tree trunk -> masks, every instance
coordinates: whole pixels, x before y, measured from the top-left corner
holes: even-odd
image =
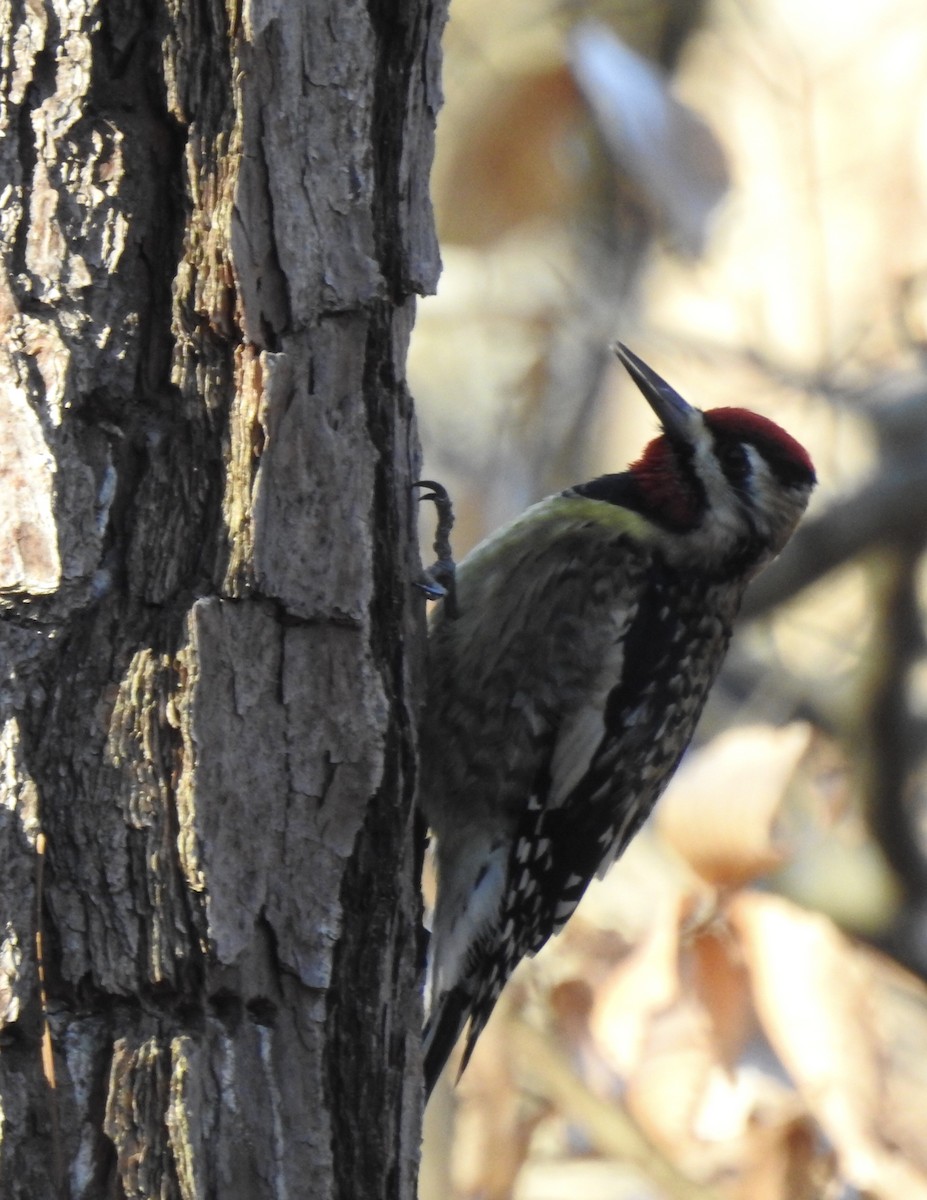
[[[411,491],[419,450],[403,370],[416,293],[432,289],[439,266],[427,200],[444,0],[314,0],[295,4],[126,3],[0,2],[0,323],[0,1196],[10,1199],[413,1197],[420,1120],[418,842],[413,827],[414,729],[423,635]]]

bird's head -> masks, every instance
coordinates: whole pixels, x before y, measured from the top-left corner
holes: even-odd
[[[811,459],[802,446],[773,421],[744,408],[721,408],[703,411],[689,404],[650,367],[619,342],[615,351],[660,421],[663,431],[622,477],[624,481],[625,503],[633,496],[633,506],[666,533],[666,554],[683,565],[690,563],[721,563],[749,575],[781,551],[806,507],[816,479]],[[604,480],[577,489],[583,494],[593,496]]]

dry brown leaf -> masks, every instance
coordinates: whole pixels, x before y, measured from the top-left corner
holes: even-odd
[[[821,1142],[814,1119],[796,1093],[772,1075],[750,1065],[744,1056],[757,1030],[751,960],[746,958],[739,939],[740,927],[727,921],[726,910],[695,930],[685,931],[691,912],[685,896],[678,893],[633,952],[620,962],[597,996],[589,1026],[604,1057],[625,1082],[625,1104],[646,1137],[691,1176],[706,1180],[724,1179],[736,1200],[799,1200],[819,1195],[836,1174],[836,1159]]]
[[[698,1125],[705,1126],[706,1118],[714,1125],[714,1114],[705,1110],[706,1097],[718,1095],[729,1088],[730,1081],[720,1062],[705,1012],[692,998],[681,1002],[652,1022],[649,1028],[651,1039],[637,1068],[627,1080],[625,1094],[628,1109],[647,1136],[688,1173],[699,1178],[714,1178],[718,1170],[730,1167],[730,1131],[727,1125],[731,1110],[727,1104],[718,1105],[724,1117],[721,1136],[705,1137],[696,1132]]]
[[[684,932],[689,912],[683,896],[674,907],[666,910],[634,952],[622,961],[598,995],[590,1026],[603,1056],[625,1081],[626,1106],[649,1139],[690,1174],[702,1179],[747,1177],[754,1180],[758,1195],[793,1200],[789,1193],[775,1186],[790,1174],[801,1143],[790,1138],[789,1131],[801,1114],[793,1093],[764,1073],[736,1066],[755,1023],[749,983],[737,943],[718,919],[692,933]]]
[[[743,1171],[731,1200],[820,1200],[823,1196],[833,1194],[825,1190],[836,1181],[836,1167],[833,1155],[821,1152],[819,1131],[808,1114],[799,1114],[792,1119],[777,1123],[761,1120],[754,1121],[746,1132]]]
[[[748,975],[740,949],[724,922],[717,920],[695,933],[688,946],[683,966],[686,988],[699,998],[711,1022],[714,1041],[722,1062],[731,1068],[735,1065],[756,1025]]]
[[[927,1176],[904,1158],[905,1148],[891,1144],[902,1130],[885,1119],[884,1096],[892,1091],[897,1068],[892,1067],[891,1054],[878,1013],[885,1000],[887,973],[895,974],[898,969],[853,946],[827,918],[807,913],[779,898],[744,892],[730,901],[729,916],[742,941],[750,969],[757,1011],[772,1045],[825,1133],[835,1145],[842,1175],[868,1195],[890,1199],[921,1200],[927,1196]],[[927,1045],[927,997],[923,996],[919,1011],[920,1045]],[[922,1088],[918,1108],[927,1111],[927,1094]],[[908,1148],[911,1156],[924,1154],[917,1145]]]
[[[694,1114],[719,1055],[712,1043],[711,1023],[705,1010],[684,988],[681,976],[680,930],[684,917],[684,902],[681,896],[675,906],[668,907],[638,946],[616,967],[607,983],[601,988],[589,1022],[591,1031],[608,1064],[626,1083],[626,1107],[649,1137],[668,1154],[676,1156],[690,1143]]]
[[[548,216],[564,220],[579,201],[578,181],[572,171],[563,169],[569,157],[563,152],[569,129],[584,119],[581,101],[570,73],[561,62],[500,81],[496,79],[484,95],[482,105],[463,129],[454,153],[437,179],[436,199],[443,238],[458,245],[485,246],[517,227]]]
[[[779,817],[789,783],[811,740],[810,726],[795,723],[782,729],[766,726],[732,729],[689,757],[676,776],[657,810],[657,827],[661,835],[704,878],[718,886],[732,886],[754,879],[784,864],[788,851]]]
[[[927,1109],[927,991],[922,981],[892,962],[878,957],[877,990],[872,997],[874,1024],[879,1044],[885,1057],[886,1072],[881,1100],[881,1128],[886,1141],[903,1148],[911,1161],[927,1175],[927,1142],[924,1113]]]
[[[608,980],[600,989],[590,1016],[590,1030],[610,1066],[620,1077],[627,1077],[641,1060],[651,1024],[656,1016],[671,1009],[680,999],[679,943],[683,898],[677,897],[674,904],[662,912],[639,943],[616,967]]]

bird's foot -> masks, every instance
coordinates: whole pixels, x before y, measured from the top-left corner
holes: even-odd
[[[450,544],[450,534],[454,521],[452,503],[444,486],[432,480],[420,480],[411,485],[416,488],[427,488],[431,490],[420,496],[419,500],[430,500],[434,502],[438,516],[435,540],[433,546],[438,559],[424,571],[422,579],[416,584],[430,600],[443,599],[446,616],[454,620],[458,615],[455,580],[456,568]]]

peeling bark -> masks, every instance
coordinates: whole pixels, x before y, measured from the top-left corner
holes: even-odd
[[[0,3],[0,797],[0,1193],[8,1199],[412,1197],[420,1120],[417,844],[413,829],[414,731],[423,637],[410,483],[418,474],[418,443],[403,371],[416,294],[433,290],[439,266],[428,197],[444,0],[314,0],[313,4],[123,3]]]

